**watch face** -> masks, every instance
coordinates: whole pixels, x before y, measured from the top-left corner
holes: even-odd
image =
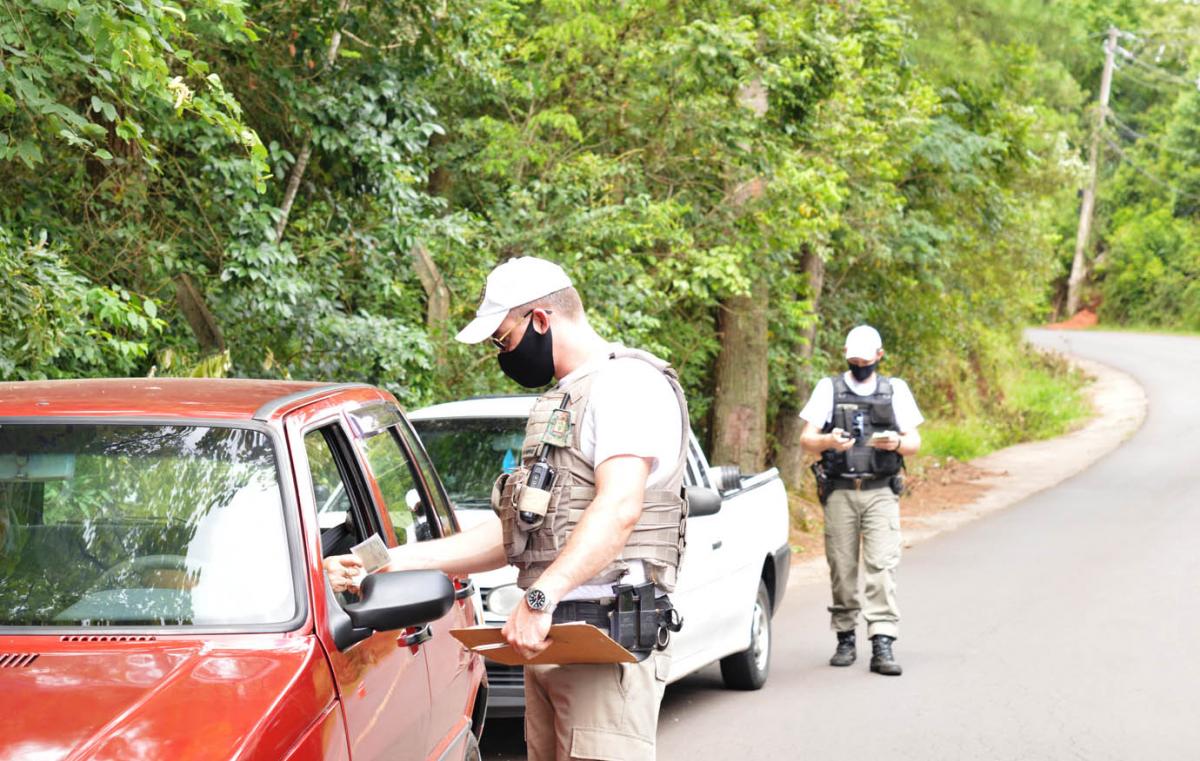
[[[526,594],[526,600],[529,607],[533,610],[539,611],[544,610],[547,606],[547,598],[544,592],[535,588],[530,588]]]

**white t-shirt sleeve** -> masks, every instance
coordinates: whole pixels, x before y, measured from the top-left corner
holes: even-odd
[[[905,381],[895,378],[891,379],[893,390],[893,407],[899,432],[904,433],[911,432],[924,422],[912,392]]]
[[[799,416],[805,421],[822,428],[831,421],[834,403],[833,383],[827,376],[818,382],[805,406],[801,411]]]
[[[581,430],[581,448],[585,455],[591,455],[596,467],[615,456],[630,455],[652,460],[647,485],[653,488],[676,463],[682,444],[682,413],[673,390],[663,374],[642,360],[624,358],[612,361],[596,373]]]

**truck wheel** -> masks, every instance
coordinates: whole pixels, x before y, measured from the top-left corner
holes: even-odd
[[[771,615],[769,594],[765,583],[760,580],[751,623],[751,643],[747,649],[721,659],[720,666],[723,679],[727,688],[742,690],[758,690],[765,684],[769,671],[771,640]]]
[[[479,742],[473,731],[468,731],[467,736],[466,745],[464,755],[464,761],[482,761],[482,756]]]

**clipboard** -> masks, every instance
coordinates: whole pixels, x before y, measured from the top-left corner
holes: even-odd
[[[451,634],[469,649],[499,663],[512,666],[555,664],[614,663],[637,663],[638,659],[597,627],[581,622],[552,625],[549,631],[550,646],[532,660],[523,659],[505,640],[500,627],[486,625],[450,630]]]

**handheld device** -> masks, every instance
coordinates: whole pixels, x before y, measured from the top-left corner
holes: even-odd
[[[865,414],[862,410],[858,410],[853,415],[851,421],[851,435],[857,442],[861,442],[865,437]]]
[[[562,412],[550,424],[548,434],[543,440],[538,449],[535,462],[531,467],[518,503],[518,517],[521,522],[531,527],[538,525],[546,514],[551,496],[550,489],[557,473],[548,460],[550,446],[566,444],[566,431],[562,429],[561,420],[570,401],[569,396],[565,395],[555,413]]]

